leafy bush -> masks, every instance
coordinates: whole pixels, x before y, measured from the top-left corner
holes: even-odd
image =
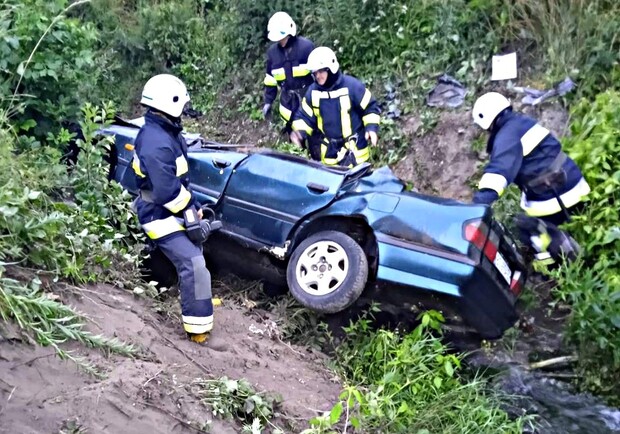
[[[620,202],[620,92],[609,91],[599,95],[594,102],[583,100],[572,110],[571,137],[565,140],[565,148],[582,170],[592,189],[587,210],[565,226],[583,247],[583,259],[559,270],[556,274],[558,282],[557,297],[572,304],[572,313],[568,329],[568,338],[575,343],[580,355],[579,365],[582,386],[593,391],[606,394],[617,403],[620,394],[620,216],[618,209]]]
[[[458,374],[461,367],[462,356],[451,354],[438,338],[431,335],[429,327],[437,327],[442,316],[434,311],[423,315],[422,324],[411,333],[403,336],[397,332],[384,330],[372,331],[368,319],[362,319],[346,328],[347,340],[337,349],[337,364],[349,386],[340,394],[341,401],[327,414],[311,421],[312,428],[305,434],[332,433],[335,426],[344,423],[358,429],[354,432],[424,433],[436,432],[447,433],[521,433],[527,420],[523,419],[511,420],[499,406],[491,391],[486,390],[483,381],[475,379],[463,384]]]
[[[2,3],[0,26],[0,95],[2,99],[1,108],[12,110],[11,114],[16,130],[28,130],[36,124],[35,131],[40,138],[64,119],[76,119],[84,97],[92,92],[97,69],[95,63],[95,44],[97,40],[97,32],[92,25],[64,16],[67,0],[9,0]],[[17,100],[12,97],[13,93],[18,94]]]
[[[102,159],[106,149],[94,142],[93,134],[97,123],[104,121],[109,113],[87,107],[85,111],[86,119],[82,124],[85,140],[78,140],[82,151],[76,167],[69,174],[66,167],[59,162],[59,153],[52,148],[15,154],[7,133],[3,130],[0,140],[0,261],[17,261],[48,270],[77,282],[95,281],[132,282],[137,276],[137,256],[123,240],[131,227],[129,204],[130,199],[121,189],[119,185],[107,182],[107,163]]]

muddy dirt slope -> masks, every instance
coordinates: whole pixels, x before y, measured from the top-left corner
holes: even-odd
[[[91,331],[132,343],[140,348],[143,355],[135,359],[118,356],[107,356],[98,351],[76,346],[69,347],[105,372],[105,378],[98,379],[80,372],[74,363],[60,360],[51,349],[27,344],[15,330],[3,329],[0,335],[0,433],[170,433],[199,432],[194,428],[209,426],[209,432],[221,434],[242,432],[240,423],[215,419],[209,409],[201,403],[200,379],[227,377],[231,379],[247,379],[257,391],[280,395],[283,401],[277,410],[283,415],[277,420],[286,432],[299,432],[316,413],[331,408],[340,390],[333,374],[324,367],[324,357],[309,350],[285,344],[271,333],[269,321],[226,302],[216,310],[217,329],[212,344],[205,347],[186,341],[179,325],[154,311],[153,304],[126,291],[107,286],[99,286],[80,291],[81,295],[62,293],[61,298],[91,318]]]

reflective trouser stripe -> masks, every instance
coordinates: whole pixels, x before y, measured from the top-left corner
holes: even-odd
[[[549,199],[544,201],[528,201],[524,193],[522,194],[520,207],[525,211],[527,215],[535,217],[541,217],[555,214],[561,212],[561,206],[556,198]],[[570,190],[560,195],[560,199],[566,208],[570,208],[580,202],[590,191],[590,187],[583,177],[577,184],[577,185]]]
[[[172,216],[164,219],[154,220],[150,222],[141,225],[143,229],[146,233],[149,238],[153,239],[157,239],[176,232],[185,230],[182,224],[178,221],[176,217]]]
[[[288,122],[290,119],[292,115],[292,111],[280,104],[279,109],[280,116],[286,121]]]
[[[485,173],[481,178],[478,185],[478,189],[491,189],[497,192],[500,197],[502,195],[508,183],[505,177],[499,174],[493,173]]]
[[[186,332],[196,334],[206,333],[211,331],[213,327],[213,315],[203,317],[191,316],[182,315],[182,319],[184,328]]]
[[[179,193],[174,199],[162,205],[173,213],[177,213],[181,211],[186,208],[191,199],[191,194],[182,184]]]
[[[323,164],[332,166],[337,165],[346,157],[348,151],[352,152],[356,160],[356,164],[360,164],[363,162],[368,161],[370,154],[369,147],[367,146],[361,149],[358,149],[354,141],[350,141],[345,143],[340,150],[338,150],[336,157],[325,157],[328,149],[328,145],[324,143],[321,146],[321,160]]]

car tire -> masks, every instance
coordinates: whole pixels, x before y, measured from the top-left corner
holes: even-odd
[[[287,267],[287,280],[290,291],[297,301],[307,308],[324,313],[335,313],[343,310],[356,301],[364,290],[368,277],[368,260],[361,246],[349,236],[341,232],[335,231],[323,231],[312,235],[299,244],[292,254]]]

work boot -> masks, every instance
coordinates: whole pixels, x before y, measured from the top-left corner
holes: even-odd
[[[211,332],[203,333],[199,334],[187,333],[189,340],[193,342],[207,347],[215,351],[222,352],[227,351],[229,347],[227,342],[216,334],[214,337],[212,330]]]

